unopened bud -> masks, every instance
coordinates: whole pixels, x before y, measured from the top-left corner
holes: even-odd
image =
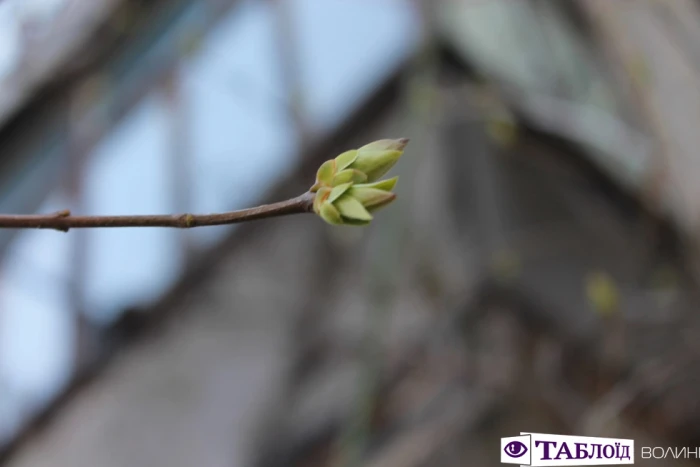
[[[407,139],[390,140],[386,139],[373,142],[358,149],[344,152],[332,160],[327,161],[318,169],[315,183],[309,191],[316,193],[312,209],[326,222],[333,225],[367,225],[373,218],[371,212],[390,204],[397,197],[392,191],[399,177],[383,180],[377,180],[383,175],[397,162],[408,142]]]
[[[391,191],[397,180],[397,176],[395,178],[371,184],[358,184],[346,183],[333,188],[323,187],[318,190],[314,203],[314,211],[326,222],[333,225],[367,225],[373,218],[371,212],[387,205],[395,199],[396,195]]]
[[[387,173],[396,163],[402,155],[405,148],[409,140],[404,138],[395,140],[387,139],[376,141],[359,148],[353,158],[345,153],[335,160],[340,163],[342,162],[346,164],[343,168],[349,168],[358,170],[366,174],[368,182],[372,182],[377,180]],[[339,161],[342,156],[345,156]]]
[[[352,186],[348,191],[348,194],[361,202],[366,209],[371,212],[387,205],[395,199],[396,197],[395,193],[391,192],[391,188],[387,189],[382,189],[381,186],[379,188],[373,184],[360,184]],[[387,180],[387,182],[391,181],[392,189],[399,177],[395,177],[393,179]]]

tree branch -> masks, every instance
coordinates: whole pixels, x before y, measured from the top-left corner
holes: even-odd
[[[83,216],[72,216],[70,211],[66,210],[51,214],[27,215],[20,215],[0,214],[0,228],[21,228],[52,229],[66,232],[72,228],[102,228],[125,227],[157,227],[190,228],[205,226],[225,225],[288,215],[312,212],[314,193],[307,192],[300,196],[281,202],[240,210],[221,213],[200,215],[192,214],[158,215]]]

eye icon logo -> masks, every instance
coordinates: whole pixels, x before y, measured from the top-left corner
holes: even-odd
[[[626,464],[634,464],[634,440],[626,439],[592,437],[521,432],[520,436],[502,437],[500,445],[500,460],[502,464],[513,464],[522,467],[554,467],[577,466],[604,466]]]
[[[512,441],[505,446],[504,449],[505,454],[512,458],[519,458],[526,454],[528,450],[527,446],[523,443],[519,441]]]

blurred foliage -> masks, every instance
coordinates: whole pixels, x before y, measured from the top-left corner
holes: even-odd
[[[499,281],[508,282],[512,281],[518,278],[521,273],[522,265],[522,261],[520,255],[515,250],[503,249],[495,253],[492,259],[491,266],[492,272]]]
[[[608,273],[601,271],[597,271],[588,275],[586,282],[586,292],[587,298],[594,312],[604,317],[618,313],[620,308],[620,299],[618,289],[613,279]]]

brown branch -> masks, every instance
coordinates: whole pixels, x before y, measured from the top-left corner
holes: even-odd
[[[311,212],[314,197],[313,193],[307,192],[300,196],[281,202],[235,211],[213,214],[198,215],[194,214],[154,215],[85,216],[72,216],[70,211],[66,210],[51,214],[27,215],[20,215],[0,214],[0,228],[22,228],[53,229],[65,232],[72,228],[102,228],[125,227],[157,227],[190,228],[204,226],[226,225],[281,216]]]

